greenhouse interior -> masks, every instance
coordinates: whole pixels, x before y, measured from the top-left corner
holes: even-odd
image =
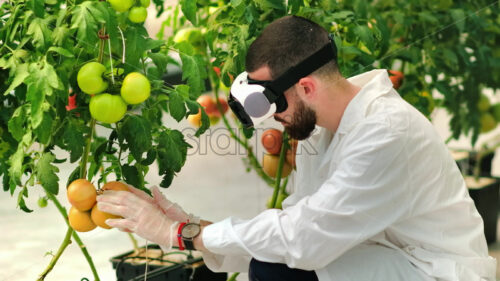
[[[0,0],[0,179],[4,191],[0,199],[0,281],[62,280],[101,281],[267,281],[495,281],[500,280],[500,153],[500,35],[500,1],[490,0],[143,0]]]

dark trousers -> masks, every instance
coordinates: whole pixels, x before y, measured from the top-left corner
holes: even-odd
[[[314,271],[309,271],[298,269],[289,268],[287,265],[283,264],[262,262],[254,259],[252,259],[250,264],[249,273],[249,280],[252,281],[317,281],[318,279]]]

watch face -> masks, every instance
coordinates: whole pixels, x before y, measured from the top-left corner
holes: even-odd
[[[183,238],[193,238],[197,236],[200,232],[200,225],[198,224],[187,223],[182,229],[181,234]]]

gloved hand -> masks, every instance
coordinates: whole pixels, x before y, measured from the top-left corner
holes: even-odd
[[[127,229],[152,242],[162,245],[173,245],[175,234],[171,234],[172,226],[175,222],[171,219],[153,202],[149,200],[145,200],[134,193],[122,191],[113,191],[109,190],[97,197],[97,206],[99,210],[123,217],[122,219],[109,219],[105,221],[110,226],[119,228],[123,230]]]
[[[159,207],[167,216],[171,220],[183,222],[189,221],[193,223],[200,223],[200,218],[195,216],[191,214],[187,214],[179,205],[170,201],[162,194],[157,186],[153,186],[151,189],[153,197],[152,197],[145,192],[132,186],[128,185],[130,191],[142,199],[152,203]]]

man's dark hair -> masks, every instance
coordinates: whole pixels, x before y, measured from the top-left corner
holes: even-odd
[[[274,21],[265,28],[260,36],[251,44],[246,57],[246,72],[252,72],[266,65],[270,68],[272,79],[274,79],[283,73],[291,67],[299,63],[327,44],[329,42],[328,33],[323,27],[307,19],[297,16],[287,16]],[[336,61],[332,61],[312,73],[322,75],[329,75],[338,73]]]

